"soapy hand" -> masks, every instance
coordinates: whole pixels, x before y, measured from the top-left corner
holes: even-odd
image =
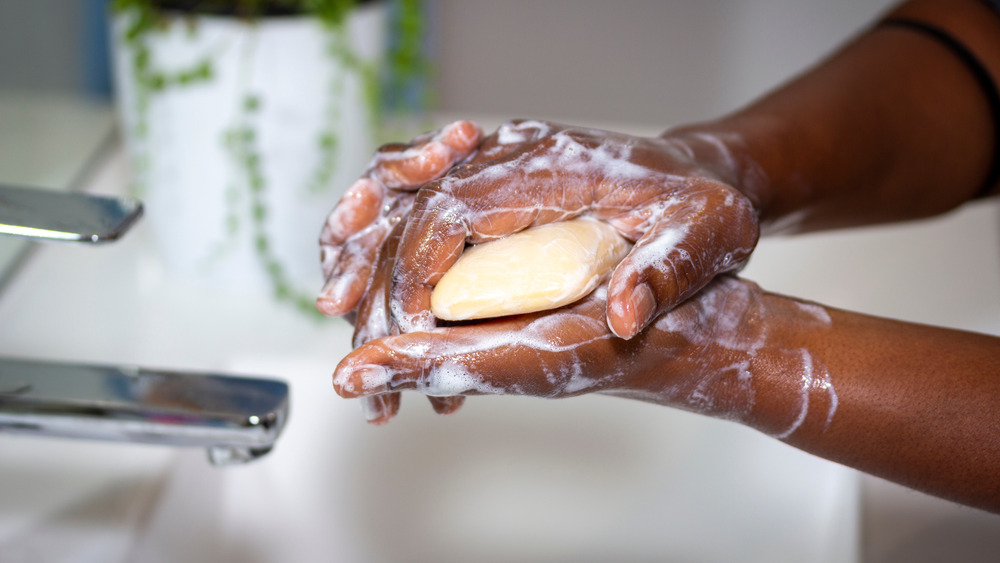
[[[753,283],[726,275],[718,277],[698,294],[661,317],[633,339],[624,340],[611,333],[605,321],[607,286],[603,286],[583,300],[562,309],[465,325],[451,326],[375,339],[352,352],[339,364],[334,375],[335,390],[344,397],[377,397],[409,388],[432,396],[510,394],[552,398],[568,397],[588,393],[603,393],[672,406],[761,426],[754,418],[755,397],[767,380],[767,358],[779,358],[789,373],[806,375],[817,380],[802,389],[833,389],[825,372],[798,351],[784,349],[769,325],[769,319],[781,318],[785,326],[827,326],[829,319],[821,309],[766,294]],[[795,404],[786,414],[765,430],[777,435],[793,431],[803,418]],[[378,303],[386,303],[383,285]]]
[[[334,373],[334,389],[344,397],[376,396],[409,388],[432,396],[449,395],[510,394],[558,398],[593,392],[620,394],[664,404],[696,393],[708,396],[711,379],[719,373],[717,357],[702,348],[713,347],[710,339],[720,340],[718,318],[727,316],[726,328],[732,351],[740,357],[725,359],[737,366],[748,359],[756,337],[739,334],[754,331],[753,325],[740,322],[751,313],[759,290],[754,285],[722,276],[698,298],[681,305],[637,337],[627,341],[616,337],[604,321],[607,293],[606,284],[578,303],[558,310],[396,335],[373,340],[344,357]],[[676,376],[687,372],[691,377]]]
[[[316,302],[317,309],[328,316],[355,315],[362,297],[368,290],[379,254],[391,232],[409,213],[417,189],[427,182],[443,175],[457,162],[469,156],[479,143],[481,134],[477,125],[467,121],[458,121],[432,133],[418,137],[409,144],[384,145],[375,155],[361,179],[351,186],[327,218],[320,235],[321,261],[326,283]],[[369,421],[377,424],[387,422],[399,410],[400,398],[398,392],[364,399],[362,403]],[[432,407],[439,413],[455,412],[462,405],[463,397],[431,397]],[[373,337],[369,331],[355,329],[354,346],[360,346]],[[362,326],[372,326],[367,309],[360,317]],[[386,325],[378,336],[390,334]]]
[[[650,321],[696,293],[718,274],[737,270],[751,254],[760,232],[755,208],[746,196],[723,180],[732,177],[725,155],[710,162],[695,158],[695,151],[679,139],[639,137],[536,121],[512,121],[485,139],[468,159],[418,191],[401,237],[388,304],[394,324],[403,332],[425,331],[437,326],[428,306],[433,286],[461,254],[464,246],[503,237],[524,229],[587,214],[609,223],[636,245],[613,273],[608,288],[606,321],[616,336],[634,338]]]
[[[416,191],[426,183],[442,176],[457,162],[469,156],[480,142],[481,133],[477,125],[467,121],[457,121],[431,133],[418,137],[409,144],[386,145],[378,150],[361,179],[351,186],[327,218],[320,235],[321,261],[326,283],[317,300],[317,309],[329,316],[347,315],[355,310],[370,280],[377,254],[392,227],[409,214]]]
[[[428,310],[432,286],[461,253],[466,242],[477,243],[511,234],[528,227],[567,219],[585,213],[607,222],[636,244],[612,276],[606,301],[606,322],[619,337],[632,338],[655,317],[691,296],[719,273],[738,269],[756,244],[759,228],[753,205],[742,194],[719,179],[726,176],[725,159],[699,159],[683,141],[639,137],[532,121],[508,122],[481,143],[479,128],[470,122],[457,122],[405,145],[386,146],[377,153],[364,177],[350,189],[326,221],[321,237],[322,259],[327,282],[316,302],[318,309],[330,316],[358,313],[354,342],[355,347],[382,336],[432,328],[436,323]],[[366,401],[370,421],[385,422],[399,410],[399,394],[386,394]],[[437,412],[452,412],[460,406],[456,400],[432,399]],[[373,275],[380,257],[382,274]],[[390,230],[396,235],[388,250]]]

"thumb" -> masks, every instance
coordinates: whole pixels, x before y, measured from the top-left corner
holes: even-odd
[[[759,237],[759,225],[750,203],[733,205],[730,198],[723,207],[710,202],[675,210],[653,225],[636,243],[631,251],[616,268],[609,282],[607,312],[608,327],[619,337],[630,340],[653,320],[698,292],[718,274],[737,270],[744,265],[754,248]]]

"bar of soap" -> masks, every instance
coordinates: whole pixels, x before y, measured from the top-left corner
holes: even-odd
[[[528,313],[560,307],[574,302],[589,294],[629,251],[631,244],[606,223],[591,218],[579,218],[566,221],[538,226],[504,238],[469,247],[439,281],[431,294],[431,310],[436,317],[445,320],[470,320]]]

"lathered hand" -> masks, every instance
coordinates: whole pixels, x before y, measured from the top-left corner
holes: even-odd
[[[458,121],[437,131],[414,139],[411,143],[384,146],[376,153],[363,177],[350,187],[342,199],[329,215],[320,235],[321,259],[326,283],[317,299],[317,309],[329,316],[352,315],[368,290],[379,253],[394,226],[408,215],[417,189],[427,182],[443,175],[457,162],[469,156],[479,142],[481,135],[478,126],[468,121]],[[397,393],[363,400],[367,418],[374,423],[385,423],[398,411],[400,398]],[[436,411],[442,413],[454,412],[461,406],[462,398],[431,397],[431,402]],[[357,332],[354,339],[355,347],[366,342],[365,331]]]
[[[725,182],[729,175],[722,158],[710,163],[696,158],[691,147],[676,139],[639,137],[537,121],[515,121],[505,124],[484,140],[472,158],[419,190],[400,241],[389,305],[395,325],[404,332],[430,330],[436,323],[429,309],[430,292],[437,281],[459,257],[465,245],[496,239],[533,226],[587,214],[610,224],[636,245],[613,273],[608,288],[606,321],[616,335],[630,339],[660,313],[672,309],[706,285],[717,274],[738,269],[754,249],[760,231],[754,207],[746,196]]]
[[[326,283],[317,300],[317,308],[328,316],[345,315],[355,310],[369,283],[376,256],[393,225],[408,215],[416,190],[426,183],[443,175],[457,162],[469,156],[479,143],[481,134],[477,125],[467,121],[457,121],[439,130],[416,138],[409,144],[386,145],[378,150],[361,179],[351,186],[327,218],[320,235],[321,261]]]
[[[811,394],[813,409],[826,409],[824,418],[828,424],[836,408],[836,396],[825,369],[813,361],[806,350],[786,349],[781,334],[772,334],[766,322],[780,316],[782,326],[822,330],[830,319],[821,307],[768,295],[753,283],[722,275],[694,297],[661,317],[633,339],[623,340],[612,334],[605,321],[606,285],[575,305],[553,311],[375,339],[351,353],[338,365],[333,382],[338,393],[346,397],[378,396],[409,388],[434,396],[493,394],[511,394],[555,398],[591,393],[616,395],[682,408],[751,424],[777,435],[790,434],[803,422]],[[807,378],[800,401],[790,401],[784,414],[764,420],[756,413],[755,397],[772,384],[767,367],[779,363],[787,372],[784,376],[800,385]]]

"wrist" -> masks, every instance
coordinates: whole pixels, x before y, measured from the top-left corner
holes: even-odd
[[[772,294],[764,294],[762,308],[767,340],[750,363],[755,392],[753,408],[743,423],[775,438],[793,440],[803,434],[822,434],[829,428],[834,419],[838,405],[837,389],[829,368],[812,342],[825,340],[832,326],[831,318],[826,309],[818,305]]]
[[[663,355],[652,357],[650,387],[656,402],[677,407],[707,416],[738,422],[773,436],[785,438],[805,427],[822,431],[829,424],[836,406],[836,395],[827,369],[814,354],[808,343],[823,338],[831,323],[828,313],[820,306],[768,293],[752,282],[731,276],[719,276],[695,298],[660,318],[647,334],[663,340],[643,344],[644,349],[661,350]],[[680,349],[676,345],[679,336],[684,345]]]
[[[656,362],[659,383],[658,402],[713,417],[738,422],[780,439],[786,439],[802,433],[823,433],[832,422],[838,403],[834,383],[815,343],[826,341],[832,326],[830,314],[821,306],[766,292],[752,282],[722,275],[692,301],[664,316],[654,325],[666,341],[650,344],[658,349],[669,350],[668,357]],[[688,344],[681,350],[668,344],[679,335]],[[669,376],[680,372],[688,374],[679,380]],[[678,360],[683,366],[662,367]]]
[[[719,174],[754,201],[764,233],[813,231],[916,219],[936,215],[958,206],[983,190],[1000,132],[994,131],[988,97],[981,82],[954,49],[927,34],[883,26],[861,35],[814,68],[738,112],[714,122],[683,127],[664,133],[664,137],[690,145],[695,156],[724,171]],[[954,37],[996,83],[1000,74],[1000,57],[996,56],[1000,33],[1000,16],[977,1],[914,0],[889,15],[925,23]]]
[[[805,205],[808,195],[804,181],[794,181],[794,175],[787,172],[794,163],[796,132],[778,116],[762,115],[737,115],[713,122],[685,126],[664,132],[662,138],[683,148],[693,160],[720,180],[744,194],[753,206],[763,230],[769,231],[784,218],[796,212]]]

